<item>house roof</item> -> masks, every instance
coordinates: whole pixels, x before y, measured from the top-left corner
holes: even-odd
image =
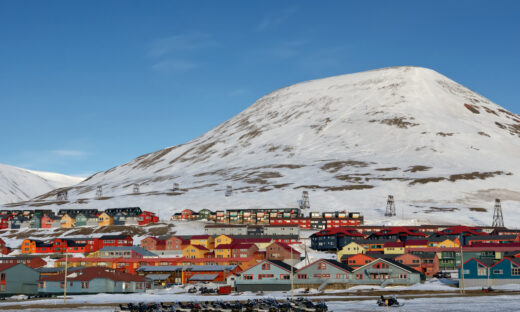
[[[187,248],[192,247],[203,251],[207,251],[210,250],[205,247],[200,245],[189,245],[184,248]]]
[[[180,266],[176,265],[177,266],[169,265],[161,265],[157,266],[141,266],[135,270],[138,272],[169,272],[182,271],[183,267],[184,266]]]
[[[441,231],[439,231],[435,234],[442,235],[457,235],[465,233],[468,233],[472,235],[488,235],[488,234],[482,231],[481,228],[464,226],[460,225],[461,226],[456,226],[447,228]]]
[[[515,235],[485,235],[487,236],[481,235],[475,235],[477,236],[471,235],[473,236],[467,236],[466,239],[467,241],[476,240],[514,240],[519,236]]]
[[[275,242],[268,246],[268,247],[275,244],[280,246],[286,250],[290,252],[291,252],[291,249],[294,255],[300,255],[301,253],[293,248],[287,244],[279,242]]]
[[[189,278],[189,281],[212,281],[219,276],[218,275],[217,273],[213,274],[198,274],[194,275]]]
[[[280,260],[266,260],[263,262],[270,262],[283,269],[289,271],[291,271],[291,267],[294,272],[297,270],[294,268],[290,265]]]
[[[311,235],[311,237],[320,236],[327,236],[334,235],[345,236],[364,237],[365,235],[359,232],[357,229],[349,227],[338,227],[336,228],[325,229]]]
[[[10,268],[19,264],[20,263],[3,263],[1,264],[0,265],[0,272],[4,271]]]
[[[271,238],[237,238],[237,236],[231,236],[234,242],[237,243],[269,243],[274,240]]]
[[[393,247],[404,247],[404,243],[400,242],[386,242],[388,243],[384,243],[384,248]]]
[[[419,246],[428,245],[428,240],[406,240],[405,245],[406,246]]]
[[[377,236],[398,235],[404,234],[408,236],[421,236],[425,237],[428,236],[424,233],[418,231],[418,229],[401,226],[395,226],[391,227],[385,228],[373,234],[373,235]]]
[[[107,269],[100,267],[89,267],[69,273],[68,272],[67,281],[89,281],[98,278],[102,278],[109,279],[114,281],[135,282],[142,282],[146,281],[146,278],[141,276],[115,271],[108,271]],[[40,281],[64,281],[64,273],[61,274],[46,276],[40,278]]]
[[[440,236],[435,235],[431,235],[428,239],[429,242],[442,242],[449,239],[449,240],[453,240],[457,238],[456,237],[455,235],[438,235]]]
[[[130,236],[128,235],[124,235],[124,234],[122,235],[104,235],[99,238],[99,239],[104,240],[113,240],[122,239],[126,239]]]
[[[393,259],[397,257],[403,255],[401,254],[386,254],[378,252],[368,252],[365,254],[373,259],[381,258],[384,259]]]
[[[194,235],[190,237],[192,238],[190,239],[208,239],[212,236],[208,235]]]
[[[146,275],[146,277],[152,280],[164,280],[169,278],[170,276],[170,274],[150,274]]]

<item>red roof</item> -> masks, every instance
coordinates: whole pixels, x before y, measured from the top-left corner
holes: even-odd
[[[239,244],[246,243],[268,243],[272,241],[274,239],[268,238],[245,238],[241,239],[233,239],[234,243],[241,243]]]
[[[292,253],[296,255],[300,255],[301,253],[288,245],[284,243],[279,242],[275,242],[268,246],[274,245],[276,245],[275,244],[280,246],[286,250],[290,252],[292,249]]]
[[[313,236],[323,236],[334,235],[345,236],[364,237],[365,235],[359,232],[357,229],[349,227],[339,227],[335,228],[325,229],[313,234]]]
[[[469,235],[488,235],[487,233],[483,232],[480,228],[476,227],[471,227],[465,226],[459,225],[461,226],[456,226],[444,229],[444,230],[437,232],[438,235],[459,235],[463,233],[465,233]]]
[[[192,239],[207,239],[211,237],[208,235],[195,235],[190,238]]]
[[[403,234],[411,236],[422,236],[424,237],[428,236],[424,233],[420,232],[415,228],[412,228],[400,226],[392,226],[394,227],[389,227],[381,230],[373,234],[377,236],[394,235],[398,235]]]
[[[404,247],[404,243],[400,242],[386,242],[388,243],[384,243],[384,248],[391,247]]]
[[[210,250],[205,247],[200,245],[191,245],[191,246],[196,248],[200,250],[201,250],[205,251]]]
[[[147,281],[145,277],[135,275],[116,271],[111,272],[106,270],[105,268],[97,267],[90,267],[68,273],[67,281],[88,281],[92,280],[96,278],[104,278],[109,279],[114,281],[135,282],[142,282]],[[64,281],[64,273],[61,274],[45,276],[39,279],[41,281]]]
[[[214,248],[217,249],[248,249],[252,246],[254,246],[254,244],[252,243],[234,243],[230,244],[221,244]]]
[[[428,246],[428,240],[406,240],[405,245],[408,246]]]
[[[1,264],[0,265],[0,272],[8,269],[16,265],[18,265],[18,263],[3,263]]]

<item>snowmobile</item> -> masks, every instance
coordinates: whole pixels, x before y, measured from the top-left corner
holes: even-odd
[[[398,307],[400,307],[404,305],[405,304],[400,304],[395,296],[390,296],[385,298],[382,294],[381,296],[377,301],[378,306]]]

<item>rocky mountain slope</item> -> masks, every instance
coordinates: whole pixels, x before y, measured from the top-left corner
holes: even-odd
[[[312,210],[336,210],[361,211],[369,222],[384,223],[460,222],[471,224],[491,224],[494,197],[502,198],[506,219],[512,217],[520,206],[520,166],[518,160],[520,153],[520,116],[506,110],[480,95],[432,70],[418,67],[394,67],[309,81],[282,88],[261,98],[247,109],[214,129],[187,143],[140,156],[125,164],[94,175],[69,190],[70,202],[55,202],[56,192],[51,192],[23,205],[46,205],[57,208],[61,204],[78,207],[109,207],[125,205],[138,205],[158,213],[164,218],[184,208],[209,208],[213,210],[244,207],[294,207],[303,190],[309,190]],[[398,216],[391,219],[383,217],[387,194],[395,195]],[[227,184],[233,187],[233,193],[228,198],[224,195]],[[102,196],[96,199],[96,188],[102,186]],[[139,192],[134,192],[135,184],[139,185]],[[176,182],[180,189],[171,189]]]
[[[46,193],[55,189],[74,185],[84,180],[83,178],[73,177],[55,173],[46,172],[32,171],[2,164],[0,164],[0,203],[12,203],[27,200],[39,195]]]

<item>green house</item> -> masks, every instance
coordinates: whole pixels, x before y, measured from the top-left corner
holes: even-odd
[[[30,228],[41,228],[41,216],[38,214],[34,214],[32,218],[30,220]]]
[[[0,297],[4,297],[21,294],[34,295],[37,293],[38,280],[40,276],[39,272],[23,264],[9,263],[0,264]]]
[[[208,209],[203,209],[198,212],[198,215],[197,219],[202,220],[210,220],[213,213]]]

